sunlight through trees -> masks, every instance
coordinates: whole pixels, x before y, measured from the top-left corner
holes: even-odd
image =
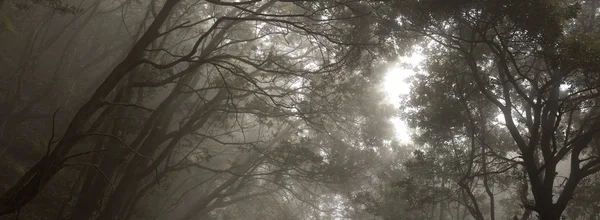
[[[492,220],[515,219],[522,220],[597,219],[600,214],[600,47],[599,0],[405,0],[389,1],[339,0],[0,0],[0,140],[0,219],[142,220],[245,219],[278,220]]]

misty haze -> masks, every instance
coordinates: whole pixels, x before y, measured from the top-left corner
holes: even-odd
[[[600,220],[600,0],[0,0],[0,219],[43,220]]]

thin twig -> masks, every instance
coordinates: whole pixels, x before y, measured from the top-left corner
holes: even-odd
[[[133,107],[145,110],[153,113],[154,109],[148,108],[137,104],[131,103],[117,103],[108,101],[104,101],[103,104],[104,105],[116,105],[128,107]]]
[[[117,136],[109,134],[95,133],[88,133],[90,134],[86,134],[86,136],[99,136],[112,138],[118,141],[132,152],[141,157],[154,161],[155,160],[151,157],[143,155],[132,148],[123,140]]]
[[[96,165],[95,164],[83,163],[78,163],[76,164],[65,164],[61,165],[64,167],[81,166],[90,166],[96,169],[104,178],[111,186],[113,188],[115,188],[115,186],[110,180],[106,174]]]
[[[104,149],[89,151],[84,152],[80,153],[65,157],[62,162],[63,163],[70,159],[80,156],[81,156],[93,153],[106,151],[107,150],[105,147]]]
[[[60,106],[53,114],[52,119],[51,137],[50,138],[47,145],[46,158],[49,156],[54,137],[55,137],[55,122],[56,116],[59,110],[60,110]]]

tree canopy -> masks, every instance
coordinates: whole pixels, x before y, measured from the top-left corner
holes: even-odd
[[[595,219],[600,213],[599,181],[600,161],[600,52],[598,20],[600,2],[567,0],[410,0],[388,1],[341,0],[251,0],[247,1],[205,0],[55,0],[11,1],[0,1],[0,11],[6,25],[0,29],[0,158],[0,216],[27,219],[117,220],[152,219],[356,219],[408,220]],[[393,82],[411,91],[400,96],[400,103],[391,103],[384,87],[388,75],[408,71],[413,73],[406,82]],[[399,120],[409,128],[411,141],[401,142],[394,130]],[[415,65],[402,65],[399,58],[418,53],[426,59]]]

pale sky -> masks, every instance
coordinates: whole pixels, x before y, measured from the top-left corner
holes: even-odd
[[[417,47],[410,56],[400,57],[396,65],[387,72],[384,81],[384,89],[387,95],[386,100],[398,108],[400,107],[400,96],[408,94],[410,91],[410,87],[407,81],[409,77],[415,74],[415,69],[425,58]],[[394,118],[392,121],[394,125],[396,134],[399,140],[403,143],[411,143],[408,129],[405,122],[398,118]]]

